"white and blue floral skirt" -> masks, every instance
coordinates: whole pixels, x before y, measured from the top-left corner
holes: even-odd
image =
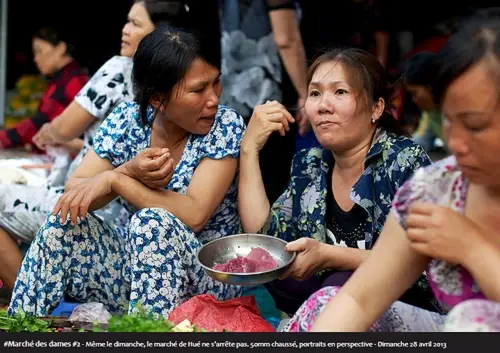
[[[170,311],[191,297],[201,294],[210,294],[221,301],[241,295],[241,287],[229,286],[212,280],[196,261],[196,254],[201,245],[195,234],[175,216],[164,209],[141,209],[132,217],[128,231],[124,238],[120,233],[98,218],[90,214],[73,227],[68,222],[61,224],[58,216],[49,216],[45,223],[36,236],[24,260],[15,285],[9,310],[11,315],[21,309],[30,314],[40,316],[48,315],[67,294],[81,302],[102,302],[112,314],[128,311],[133,312],[140,305],[146,310],[166,317]]]

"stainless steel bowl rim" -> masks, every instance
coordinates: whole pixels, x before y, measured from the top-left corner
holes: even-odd
[[[210,244],[221,240],[222,239],[226,239],[236,237],[246,236],[259,237],[271,237],[275,239],[284,243],[285,245],[289,243],[285,241],[285,240],[267,235],[250,233],[243,233],[227,236],[221,237],[213,240],[205,244],[198,250],[197,254],[196,259],[199,265],[206,270],[210,271],[214,273],[223,274],[229,274],[235,276],[252,276],[269,273],[274,271],[278,271],[288,266],[295,260],[296,256],[296,252],[293,252],[290,260],[285,264],[276,268],[260,272],[242,273],[225,272],[216,270],[203,264],[199,259],[199,255],[202,250]]]

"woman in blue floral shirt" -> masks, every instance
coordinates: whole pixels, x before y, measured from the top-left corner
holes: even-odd
[[[141,41],[134,57],[133,78],[136,103],[122,102],[105,120],[95,136],[93,147],[68,181],[65,192],[35,238],[24,261],[16,283],[9,311],[13,313],[21,309],[30,314],[48,315],[67,293],[81,302],[101,302],[113,313],[128,309],[131,313],[141,304],[146,310],[164,316],[181,303],[198,294],[211,294],[220,299],[229,299],[242,293],[240,287],[224,285],[209,278],[196,261],[196,251],[207,241],[237,232],[240,226],[236,203],[236,175],[240,145],[244,129],[243,119],[233,109],[218,105],[221,92],[218,68],[213,64],[210,47],[204,47],[193,35],[167,27],[158,27]],[[90,212],[103,206],[119,196],[132,216],[129,227],[123,235]]]
[[[299,151],[294,158],[288,188],[272,207],[264,193],[258,160],[259,151],[271,132],[278,131],[284,135],[294,120],[280,103],[269,102],[255,109],[243,141],[240,163],[239,210],[245,232],[260,232],[279,237],[289,242],[288,251],[298,252],[297,258],[283,278],[267,286],[281,311],[292,315],[310,295],[324,286],[342,285],[363,260],[367,258],[384,224],[396,191],[419,167],[430,164],[430,160],[422,148],[403,136],[388,108],[389,87],[384,68],[371,54],[357,48],[327,52],[311,65],[308,97],[305,104],[305,112],[322,147]],[[416,305],[433,308],[427,294],[432,292],[425,287],[410,290],[406,297]],[[424,277],[422,283],[427,285]]]

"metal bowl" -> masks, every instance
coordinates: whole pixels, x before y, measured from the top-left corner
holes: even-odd
[[[284,251],[287,242],[278,238],[266,235],[254,234],[238,234],[220,238],[212,241],[206,244],[198,251],[197,258],[198,262],[209,276],[215,280],[227,284],[241,286],[254,286],[270,282],[279,278],[286,270],[295,259],[296,254]],[[269,252],[278,264],[278,267],[272,270],[252,273],[230,273],[214,270],[212,267],[219,263],[224,263],[239,256],[247,256],[254,247],[259,247]]]

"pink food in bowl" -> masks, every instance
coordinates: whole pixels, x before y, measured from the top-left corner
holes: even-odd
[[[259,247],[252,249],[250,253],[246,256],[237,256],[237,258],[229,260],[225,263],[221,264],[217,264],[212,268],[215,270],[228,273],[251,273],[262,272],[275,269],[278,267],[278,263],[276,261],[269,252]]]

